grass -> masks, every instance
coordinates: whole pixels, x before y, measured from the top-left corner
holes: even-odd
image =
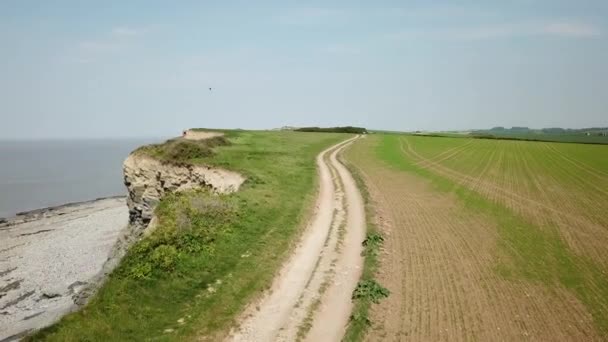
[[[597,175],[607,171],[604,157],[608,156],[608,147],[601,146],[579,145],[575,148],[563,143],[548,147],[546,143],[506,141],[488,141],[476,140],[455,157],[439,161],[441,165],[462,174],[471,175],[539,201],[548,206],[557,206],[567,200],[568,215],[557,217],[562,214],[540,208],[532,215],[533,210],[514,210],[513,203],[500,198],[489,198],[488,193],[472,188],[470,183],[462,182],[447,174],[440,174],[436,169],[421,166],[413,156],[402,151],[404,141],[414,146],[418,154],[426,158],[437,157],[449,148],[463,146],[462,139],[385,135],[378,137],[379,143],[376,153],[378,158],[394,168],[421,176],[430,180],[437,190],[455,195],[464,205],[466,209],[491,219],[498,226],[500,253],[507,258],[498,258],[494,270],[505,279],[531,282],[545,286],[565,288],[577,297],[593,317],[596,326],[601,335],[608,336],[608,279],[606,265],[608,260],[592,256],[603,255],[600,249],[595,255],[596,241],[604,236],[594,235],[575,241],[584,247],[575,251],[565,240],[567,234],[584,234],[586,229],[591,229],[589,221],[607,228],[608,199],[598,186],[604,187],[606,179]],[[594,168],[582,178],[576,175],[584,170],[562,158],[559,153]]]
[[[364,247],[364,264],[361,278],[353,295],[354,304],[352,314],[343,339],[345,341],[362,341],[372,323],[369,317],[372,304],[377,302],[378,300],[389,296],[390,292],[375,281],[374,277],[379,267],[378,253],[384,240],[375,223],[375,212],[369,191],[359,169],[353,164],[348,161],[348,154],[351,147],[343,153],[346,155],[340,155],[340,160],[350,172],[358,187],[364,200],[366,215],[366,223],[367,229],[366,238],[363,243]],[[372,290],[366,292],[365,289]]]
[[[314,133],[228,131],[226,135],[228,142],[202,148],[211,148],[211,153],[200,153],[190,147],[185,150],[194,152],[186,157],[172,154],[179,142],[171,141],[164,145],[148,147],[139,151],[170,162],[213,165],[243,173],[248,179],[239,192],[230,195],[216,196],[203,191],[197,191],[168,196],[162,200],[156,210],[159,221],[158,227],[150,236],[135,244],[98,293],[83,310],[66,316],[60,322],[29,337],[29,341],[107,341],[140,340],[179,341],[208,336],[212,341],[221,338],[247,303],[269,286],[275,271],[284,259],[295,240],[313,202],[316,186],[315,157],[321,150],[349,137],[341,134]]]
[[[155,144],[143,146],[137,149],[135,153],[145,154],[164,162],[180,165],[195,163],[200,160],[211,159],[215,154],[214,150],[216,147],[229,145],[230,141],[225,136],[218,136],[207,139],[201,140],[191,140],[179,138],[172,139],[160,144]]]
[[[595,134],[588,136],[582,133],[576,134],[571,133],[553,134],[529,133],[513,133],[509,134],[491,133],[497,139],[516,139],[536,141],[559,142],[577,143],[586,144],[608,144],[608,136],[604,136]]]
[[[603,145],[608,144],[608,136],[595,134],[588,136],[582,133],[577,134],[571,133],[552,134],[532,133],[512,133],[482,132],[475,132],[471,134],[465,134],[442,132],[430,133],[417,134],[416,136],[435,137],[474,139],[505,140],[516,140],[536,142],[546,142],[567,143],[586,144]]]

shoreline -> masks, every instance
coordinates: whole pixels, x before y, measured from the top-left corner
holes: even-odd
[[[128,226],[128,209],[126,203],[126,196],[113,196],[20,212],[0,223],[0,342],[17,340],[32,331],[45,327],[57,321],[66,314],[79,308],[79,304],[90,295],[90,289],[95,287],[103,278],[104,265],[112,256],[112,250]]]
[[[0,229],[7,227],[29,222],[58,215],[64,215],[63,210],[78,207],[83,205],[94,204],[97,202],[112,199],[126,199],[127,195],[116,195],[112,196],[99,197],[94,199],[74,202],[69,202],[62,204],[18,212],[13,215],[2,217],[0,217]]]

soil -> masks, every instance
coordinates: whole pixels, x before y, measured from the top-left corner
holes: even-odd
[[[186,129],[185,134],[182,135],[182,138],[192,140],[201,140],[208,139],[219,136],[223,136],[225,134],[220,132],[200,131],[187,130]]]
[[[527,340],[562,341],[588,341],[601,340],[596,331],[592,317],[580,301],[566,289],[501,277],[494,268],[499,252],[497,230],[492,221],[466,209],[451,195],[438,192],[425,180],[417,176],[392,169],[374,158],[372,149],[368,146],[349,153],[349,160],[360,167],[377,211],[374,219],[385,237],[377,278],[380,283],[391,291],[390,297],[373,307],[370,319],[374,323],[366,338],[370,341],[519,341]],[[467,180],[472,185],[478,184],[478,179]],[[486,166],[480,165],[481,172],[489,172]],[[422,161],[428,165],[437,165],[427,161]]]

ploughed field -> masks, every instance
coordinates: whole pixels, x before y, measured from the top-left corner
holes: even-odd
[[[375,221],[385,238],[384,249],[380,256],[379,282],[391,291],[391,297],[372,309],[371,318],[373,326],[366,337],[371,340],[603,340],[608,338],[608,146],[538,142],[493,140],[378,134],[359,140],[345,156],[362,174],[372,197],[376,212]]]

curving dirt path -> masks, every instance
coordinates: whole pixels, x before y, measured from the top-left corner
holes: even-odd
[[[233,330],[227,340],[233,341],[340,341],[345,331],[352,308],[351,295],[360,277],[363,263],[361,244],[365,237],[365,215],[363,201],[354,181],[347,169],[337,160],[336,155],[358,138],[352,138],[323,151],[317,158],[320,185],[315,212],[297,247],[276,278],[269,292],[258,302],[253,304],[246,310],[239,328]]]

